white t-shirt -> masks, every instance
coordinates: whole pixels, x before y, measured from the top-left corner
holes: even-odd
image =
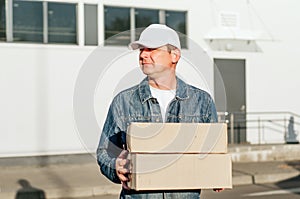
[[[162,116],[163,120],[164,123],[165,121],[165,117],[167,108],[172,99],[174,99],[176,92],[176,90],[163,90],[155,88],[151,86],[150,85],[150,90],[153,97],[156,98],[160,106]]]

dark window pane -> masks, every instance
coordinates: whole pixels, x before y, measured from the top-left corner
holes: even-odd
[[[6,41],[6,22],[5,18],[6,20],[5,7],[5,0],[0,0],[0,41]]]
[[[48,6],[48,42],[51,43],[65,43],[76,44],[77,42],[77,30],[76,9],[76,5],[74,4],[62,3],[50,3],[49,1]]]
[[[13,40],[16,41],[21,41],[38,42],[42,43],[43,41],[43,11],[42,2],[22,1],[14,0],[13,3]]]
[[[85,45],[98,45],[98,26],[97,17],[98,19],[97,12],[97,5],[91,5],[85,4],[84,7],[84,12],[85,18],[84,16],[85,26]]]
[[[180,35],[179,33],[182,48],[187,48],[187,39],[185,35],[186,33],[186,12],[167,11],[166,11],[166,25],[167,25],[172,28],[178,32],[182,33]]]
[[[135,9],[135,17],[136,25],[135,23],[136,28],[140,28],[149,26],[151,24],[155,23],[159,23],[159,15],[158,10],[144,9]]]
[[[137,28],[135,34],[135,39],[138,39],[140,34],[143,29],[151,24],[156,23],[156,24],[159,23],[159,12],[158,10],[144,9],[136,9],[135,12],[135,20],[136,22],[135,27]]]
[[[105,24],[105,45],[128,45],[130,42],[130,9],[128,8],[110,7],[106,7],[104,8],[105,14],[105,18],[104,16]],[[119,33],[123,32],[126,31],[125,33],[119,34]]]

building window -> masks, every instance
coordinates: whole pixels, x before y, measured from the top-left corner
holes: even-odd
[[[181,33],[179,36],[182,48],[187,48],[186,28],[186,12],[168,11],[165,12],[166,20],[166,25],[167,25],[177,31]]]
[[[6,41],[6,19],[5,4],[5,0],[0,0],[0,41]]]
[[[135,9],[135,29],[136,27],[135,36],[135,40],[139,38],[140,34],[144,28],[150,25],[151,24],[155,23],[159,23],[159,12],[158,10],[144,9]]]
[[[85,4],[84,7],[84,14],[85,34],[85,45],[98,45],[98,23],[97,19],[98,19],[97,5],[93,5]]]
[[[0,0],[0,40],[11,42],[19,42],[42,43],[62,43],[77,44],[77,4],[71,3],[58,3],[43,1],[17,0]]]
[[[76,5],[74,4],[60,3],[50,3],[49,1],[48,6],[48,42],[51,43],[65,43],[76,44],[77,42],[77,33],[76,35],[77,30],[76,9]]]
[[[105,22],[105,45],[115,45],[124,46],[128,45],[132,41],[138,39],[141,32],[144,28],[151,24],[156,23],[165,24],[171,27],[176,31],[180,32],[179,36],[181,41],[182,48],[187,48],[187,39],[185,35],[187,31],[186,30],[186,12],[171,11],[152,9],[125,8],[117,7],[111,7],[105,6],[105,16],[104,20]],[[122,35],[120,34],[122,31]],[[108,40],[106,39],[111,38]]]
[[[128,8],[112,7],[105,7],[104,10],[104,16],[105,22],[104,20],[105,28],[105,45],[128,45],[129,42],[130,44],[130,32],[127,30],[130,30],[130,9]],[[120,34],[118,34],[125,31],[127,31],[127,32]]]
[[[13,3],[13,40],[17,42],[17,41],[28,42],[35,42],[42,43],[43,41],[43,6],[42,2],[24,1],[14,0]]]

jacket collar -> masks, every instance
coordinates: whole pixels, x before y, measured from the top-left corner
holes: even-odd
[[[153,98],[152,94],[151,93],[148,81],[148,77],[147,77],[143,79],[139,85],[139,95],[142,103],[146,102],[148,100]],[[189,98],[188,93],[188,85],[182,80],[176,76],[177,85],[176,88],[176,99],[180,100],[184,100]]]

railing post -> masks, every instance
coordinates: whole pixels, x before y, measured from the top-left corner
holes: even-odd
[[[260,117],[258,117],[258,143],[260,146],[261,142],[261,124]]]
[[[218,122],[222,122],[222,116],[220,115],[218,115]]]
[[[234,113],[231,113],[230,118],[230,133],[231,131],[230,140],[231,144],[235,143],[234,142]]]
[[[288,136],[287,127],[287,123],[286,125],[287,121],[285,116],[284,119],[284,139],[286,143]]]
[[[238,123],[237,128],[237,143],[240,144],[241,142],[241,131],[240,133],[241,129],[240,123]]]

